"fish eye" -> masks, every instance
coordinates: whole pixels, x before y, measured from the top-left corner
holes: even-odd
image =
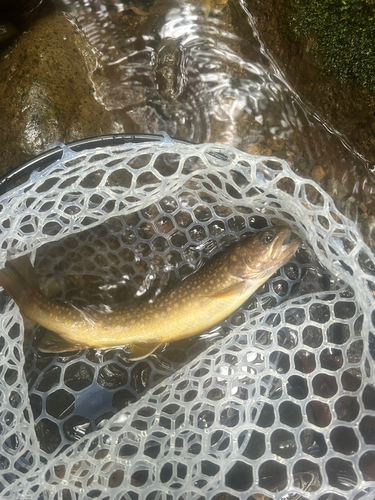
[[[266,231],[262,236],[261,239],[262,243],[267,244],[271,243],[274,239],[274,233],[270,231]]]

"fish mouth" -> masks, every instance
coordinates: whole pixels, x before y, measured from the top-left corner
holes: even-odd
[[[301,240],[299,236],[288,227],[282,227],[276,237],[273,243],[272,253],[274,257],[281,261],[281,265],[287,262],[295,253],[301,244]]]

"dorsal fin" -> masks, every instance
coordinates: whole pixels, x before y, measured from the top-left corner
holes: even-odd
[[[33,295],[36,290],[39,290],[34,270],[28,257],[27,256],[23,256],[6,262],[4,269],[0,270],[0,284],[13,299],[21,309],[21,312],[27,306],[31,296]]]

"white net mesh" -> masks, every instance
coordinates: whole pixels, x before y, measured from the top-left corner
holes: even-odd
[[[43,355],[30,345],[23,349],[24,328],[22,317],[4,291],[1,295],[1,417],[0,488],[3,499],[194,499],[336,499],[373,498],[375,494],[375,391],[372,366],[375,358],[374,316],[375,262],[353,223],[339,213],[330,198],[314,182],[297,177],[281,159],[249,156],[228,146],[179,144],[167,139],[157,143],[126,144],[75,153],[65,147],[63,158],[36,172],[0,198],[0,268],[12,254],[32,253],[43,290],[50,296],[79,303],[93,303],[103,309],[128,300],[146,300],[170,283],[181,279],[216,252],[240,237],[279,220],[287,221],[304,240],[296,256],[268,281],[248,302],[217,328],[197,338],[177,342],[139,362],[128,362],[126,352],[120,348],[104,352],[91,349],[68,355]]]

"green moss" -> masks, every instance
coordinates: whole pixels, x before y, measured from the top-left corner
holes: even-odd
[[[313,39],[314,41],[312,48],[319,57],[326,71],[336,74],[341,81],[353,80],[365,87],[375,90],[375,0],[295,0],[294,5],[293,28],[296,33]]]

